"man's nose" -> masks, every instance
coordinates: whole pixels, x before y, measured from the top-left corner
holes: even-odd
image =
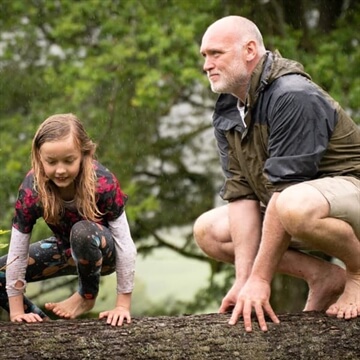
[[[214,64],[212,60],[209,58],[205,58],[203,68],[204,71],[206,72],[212,69],[213,67],[214,69]]]

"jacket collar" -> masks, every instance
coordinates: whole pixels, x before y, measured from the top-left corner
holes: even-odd
[[[254,107],[260,95],[273,81],[282,76],[289,74],[299,74],[311,79],[309,75],[304,72],[303,66],[299,63],[290,59],[282,58],[281,54],[277,51],[272,52],[267,51],[264,56],[260,59],[251,76],[248,92],[246,98],[246,112],[250,114],[251,113],[250,109]],[[242,133],[245,129],[241,120],[239,112],[237,108],[237,103],[238,99],[234,96],[230,94],[220,94],[216,103],[213,118],[213,124],[215,128],[222,130],[227,130],[234,128]]]

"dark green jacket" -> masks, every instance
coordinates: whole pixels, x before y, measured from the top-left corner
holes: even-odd
[[[216,104],[213,118],[213,122],[222,168],[226,178],[220,194],[224,200],[232,201],[243,198],[260,200],[266,205],[274,191],[281,191],[290,185],[309,180],[328,176],[345,175],[360,178],[360,129],[338,104],[329,95],[313,82],[303,69],[302,65],[294,61],[283,58],[277,53],[267,52],[253,73],[246,101],[245,118],[242,119],[237,107],[237,98],[229,94],[221,94]]]

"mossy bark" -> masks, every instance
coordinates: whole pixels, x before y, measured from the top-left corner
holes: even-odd
[[[227,324],[229,314],[186,315],[182,316],[136,317],[131,324],[120,327],[111,327],[103,321],[92,319],[60,320],[32,324],[0,322],[0,358],[9,360],[14,359],[93,359],[142,359],[186,360],[195,359],[244,359],[248,360],[289,359],[319,359],[323,360],[344,359],[360,359],[360,318],[347,321],[329,317],[320,313],[280,314],[280,326],[269,322],[269,331],[263,334],[256,324],[252,333],[245,333],[241,320],[235,327]]]

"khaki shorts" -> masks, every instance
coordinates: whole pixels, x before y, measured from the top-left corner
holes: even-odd
[[[327,200],[330,206],[330,216],[348,222],[352,227],[356,235],[360,240],[360,180],[353,177],[338,176],[336,177],[329,177],[303,182],[316,188]],[[309,251],[313,250],[306,245],[301,239],[295,238],[291,238],[290,248],[301,250]]]
[[[316,188],[327,200],[330,206],[330,216],[345,221],[350,224],[359,238],[360,240],[360,180],[353,177],[341,176],[337,176],[335,177],[328,177],[305,182],[305,183]]]

